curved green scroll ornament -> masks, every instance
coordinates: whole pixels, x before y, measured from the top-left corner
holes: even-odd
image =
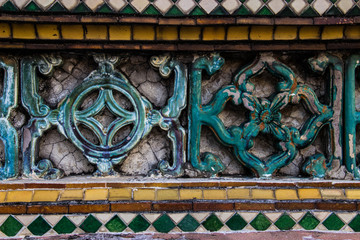
[[[241,70],[235,77],[232,85],[226,86],[219,90],[208,105],[201,105],[200,100],[201,75],[199,76],[199,66],[210,63],[209,59],[198,60],[203,64],[194,63],[191,77],[192,85],[190,103],[190,116],[189,121],[190,127],[189,138],[190,158],[192,163],[195,168],[215,173],[223,168],[218,157],[207,154],[204,162],[200,161],[199,144],[201,125],[206,125],[213,131],[221,143],[232,148],[237,159],[261,178],[270,178],[277,170],[291,162],[295,157],[299,148],[304,148],[312,143],[323,126],[329,123],[333,116],[333,111],[331,107],[321,104],[313,90],[307,86],[298,84],[295,75],[291,69],[268,55],[262,55],[251,64]],[[298,104],[301,100],[308,110],[313,114],[311,118],[307,120],[301,129],[289,128],[281,123],[281,112],[289,103]],[[248,121],[238,126],[233,126],[227,129],[218,116],[229,100],[236,105],[241,104],[250,111]],[[250,82],[252,78],[262,73],[265,69],[280,80],[272,97],[260,99],[254,95],[255,85]],[[276,145],[278,152],[265,159],[258,158],[249,151],[254,146],[254,140],[261,132],[272,135],[277,141]],[[220,59],[215,54],[215,59]]]
[[[51,127],[51,125],[56,123],[56,112],[52,111],[44,102],[44,101],[38,93],[38,83],[39,81],[37,71],[45,75],[52,75],[53,67],[59,65],[63,62],[59,56],[47,55],[43,55],[34,58],[32,57],[26,57],[21,60],[21,98],[22,104],[30,114],[31,118],[27,126],[23,128],[22,146],[23,162],[23,166],[24,176],[29,177],[51,179],[60,178],[63,174],[61,170],[55,169],[50,161],[51,160],[43,159],[37,162],[38,154],[39,140],[43,133]]]
[[[4,69],[4,81],[3,91],[0,100],[0,138],[4,145],[5,157],[5,161],[4,165],[0,169],[0,179],[2,180],[16,177],[18,174],[18,136],[16,129],[12,125],[8,119],[12,110],[17,107],[18,91],[18,80],[19,76],[18,71],[18,65],[16,60],[11,58],[0,58],[0,68]]]

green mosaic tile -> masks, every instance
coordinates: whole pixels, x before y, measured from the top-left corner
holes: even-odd
[[[273,15],[273,14],[265,5],[257,14],[257,15],[264,16],[269,16]]]
[[[230,14],[222,7],[220,6],[216,8],[209,14],[212,15],[226,15]]]
[[[4,11],[18,11],[18,9],[10,0],[8,1],[4,4],[2,5],[1,10]]]
[[[215,214],[213,214],[209,216],[202,224],[207,230],[211,231],[211,232],[220,230],[224,225],[218,218]]]
[[[106,223],[105,226],[110,232],[121,232],[126,228],[126,224],[116,215]]]
[[[359,214],[357,215],[352,219],[348,225],[356,232],[360,232],[360,216]]]
[[[189,15],[194,16],[199,16],[206,15],[206,12],[199,7],[197,5],[190,13]]]
[[[85,3],[81,2],[73,11],[75,13],[91,13],[92,11]]]
[[[310,5],[314,0],[307,0],[307,1]]]
[[[81,229],[87,233],[95,233],[101,226],[102,225],[100,221],[96,219],[93,215],[90,214],[84,221],[80,226]]]
[[[110,7],[105,3],[97,9],[97,12],[102,13],[112,13],[114,12],[112,8]]]
[[[6,235],[10,237],[14,236],[20,231],[23,226],[19,221],[12,216],[10,215],[2,225],[1,224],[0,230]]]
[[[269,228],[271,224],[271,222],[261,213],[259,213],[250,223],[251,226],[255,229],[261,231],[263,231]]]
[[[251,14],[249,10],[243,5],[235,12],[235,15],[249,15]]]
[[[163,214],[162,216],[158,218],[154,223],[153,221],[153,225],[157,231],[163,233],[167,233],[173,229],[176,226],[171,219],[167,214]]]
[[[301,15],[301,16],[306,17],[316,17],[320,15],[315,11],[315,10],[310,7],[308,7],[307,10],[304,11]]]
[[[43,235],[51,229],[51,226],[40,216],[37,218],[27,227],[31,233],[38,236],[42,236]]]
[[[28,4],[27,4],[25,8],[23,9],[27,11],[37,12],[41,12],[42,10],[37,4],[32,1]]]
[[[169,9],[171,10],[167,10],[169,11],[164,15],[167,16],[182,16],[184,15],[179,8],[175,5],[174,6]]]
[[[360,8],[357,6],[354,7],[350,10],[347,12],[347,16],[359,16],[360,14]]]
[[[144,12],[143,10],[143,14],[150,15],[161,15],[161,14],[153,5],[149,5],[145,10]]]
[[[304,216],[299,222],[300,225],[306,230],[312,230],[316,228],[320,222],[320,221],[309,212],[307,212]]]
[[[187,232],[192,232],[196,230],[199,226],[200,225],[195,218],[194,218],[189,214],[182,219],[178,225],[178,226],[182,231]]]
[[[281,230],[290,230],[296,223],[290,216],[285,213],[275,222],[275,226]]]
[[[341,16],[342,14],[342,12],[334,6],[333,6],[324,14],[322,15],[325,16]]]
[[[150,225],[150,224],[145,218],[140,215],[137,215],[128,226],[130,229],[136,233],[137,232],[141,232],[146,230]]]
[[[329,230],[339,230],[345,225],[343,221],[334,213],[332,213],[323,223],[324,226]]]
[[[55,4],[54,4],[46,11],[51,12],[67,12],[67,11],[59,2],[55,2]]]
[[[231,217],[226,223],[227,226],[232,230],[242,230],[247,224],[247,223],[240,215],[236,213],[236,214]]]
[[[64,216],[54,227],[53,229],[59,234],[68,234],[73,232],[76,228],[75,224],[72,223],[68,218]]]
[[[278,16],[287,17],[294,17],[298,16],[288,7],[285,7],[282,11],[278,13]]]
[[[133,14],[137,13],[135,9],[129,5],[126,6],[126,7],[122,9],[120,13],[125,14]]]
[[[334,4],[336,4],[334,3],[338,0],[329,0]]]

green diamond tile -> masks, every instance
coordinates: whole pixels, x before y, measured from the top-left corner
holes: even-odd
[[[150,225],[150,224],[145,218],[140,215],[137,215],[132,221],[129,225],[129,228],[136,233],[137,232],[141,232],[146,230]]]
[[[32,1],[28,4],[27,4],[25,8],[23,9],[27,11],[37,12],[41,12],[42,10],[37,4]]]
[[[46,11],[51,12],[67,12],[67,11],[59,2],[55,2],[55,4],[54,4]]]
[[[360,232],[360,216],[359,214],[355,216],[348,225],[356,232]]]
[[[202,224],[206,229],[213,232],[213,231],[217,231],[221,229],[224,225],[218,218],[215,214],[213,214],[209,216]]]
[[[176,226],[171,219],[167,214],[165,214],[160,217],[154,222],[153,221],[153,225],[157,231],[163,233],[167,233],[173,229]]]
[[[28,227],[29,231],[33,234],[38,236],[42,236],[43,235],[51,229],[51,226],[40,216],[34,220]]]
[[[229,15],[229,13],[222,7],[220,6],[218,7],[209,14],[211,15]]]
[[[345,225],[343,221],[334,213],[332,213],[323,223],[324,226],[329,230],[339,230]]]
[[[354,6],[351,10],[348,11],[346,15],[349,16],[359,16],[360,14],[360,8],[358,6]]]
[[[164,15],[167,16],[182,16],[184,15],[179,8],[175,5],[173,5],[168,12]]]
[[[9,216],[3,224],[1,225],[0,230],[6,235],[10,237],[14,236],[20,231],[23,226],[19,221],[12,216]]]
[[[339,16],[343,15],[341,11],[337,8],[335,7],[337,6],[332,6],[325,14],[324,12],[324,16]]]
[[[149,15],[161,15],[161,14],[153,5],[149,5],[142,14]]]
[[[308,7],[308,9],[304,11],[301,15],[301,16],[306,17],[316,17],[320,15],[311,7]]]
[[[59,234],[68,234],[73,232],[76,228],[75,224],[71,222],[68,218],[64,216],[54,227],[53,229]]]
[[[269,16],[273,15],[273,14],[265,5],[257,14],[257,15],[264,16]]]
[[[4,4],[2,5],[1,10],[4,11],[18,11],[18,9],[10,0],[8,1]]]
[[[92,11],[85,3],[81,2],[73,11],[75,13],[91,13]]]
[[[306,230],[312,230],[316,228],[319,223],[319,220],[310,213],[308,211],[304,216],[299,222],[300,225]]]
[[[110,232],[121,232],[126,228],[126,224],[116,215],[106,223],[105,226]]]
[[[226,225],[232,230],[242,230],[247,224],[247,223],[240,215],[236,214],[235,213],[226,223]]]
[[[235,12],[235,15],[249,15],[251,14],[249,10],[243,5]]]
[[[271,224],[271,222],[261,213],[259,213],[250,223],[251,226],[255,229],[261,231],[263,231],[269,228]]]
[[[286,6],[282,11],[277,14],[278,16],[287,17],[295,17],[297,16],[290,8]]]
[[[193,16],[197,16],[206,15],[206,12],[201,9],[200,7],[196,6],[190,13],[189,15]]]
[[[89,215],[80,226],[81,229],[87,233],[95,233],[101,226],[102,225],[100,221],[96,219],[93,215]]]
[[[189,214],[182,219],[178,225],[178,226],[182,231],[187,232],[192,232],[196,230],[199,226],[200,225],[195,218],[194,218]]]
[[[114,12],[112,8],[105,3],[99,7],[96,12],[103,13],[112,13]]]
[[[296,223],[290,216],[285,213],[285,214],[280,217],[275,223],[275,226],[279,228],[281,230],[290,230]]]
[[[135,9],[129,5],[126,6],[126,7],[122,9],[120,13],[125,14],[133,14],[137,13]]]

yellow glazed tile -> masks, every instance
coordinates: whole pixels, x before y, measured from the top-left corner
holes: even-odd
[[[221,26],[219,27],[204,27],[203,32],[203,40],[206,41],[221,40],[225,40],[225,28]]]
[[[22,39],[35,39],[36,37],[35,32],[35,28],[33,24],[29,24],[25,23],[27,24],[12,24],[13,36],[13,38]]]
[[[323,28],[322,35],[322,40],[342,39],[343,37],[344,26],[326,26]]]
[[[202,190],[200,189],[180,189],[179,193],[180,195],[180,199],[183,200],[198,199],[202,199]]]
[[[274,199],[274,194],[273,190],[261,189],[252,189],[251,194],[252,194],[252,198],[255,199]]]
[[[0,202],[4,202],[6,197],[7,192],[5,191],[0,191]]]
[[[133,200],[137,201],[138,200],[155,200],[155,189],[134,189],[133,194]]]
[[[253,40],[272,40],[273,38],[273,27],[271,26],[252,26],[251,28],[250,35],[250,39]]]
[[[347,189],[345,190],[346,196],[349,199],[360,199],[360,189]]]
[[[157,200],[178,200],[179,198],[179,193],[178,189],[160,189],[158,190],[157,191]]]
[[[123,200],[131,200],[132,194],[132,190],[129,188],[117,188],[119,189],[114,188],[113,189],[109,189],[109,199],[110,201]]]
[[[323,199],[342,199],[346,196],[344,196],[344,191],[341,189],[321,189],[320,191]]]
[[[275,190],[275,195],[277,200],[297,200],[298,198],[296,190],[292,189],[279,189]]]
[[[228,199],[250,199],[250,189],[240,188],[232,188],[227,190]]]
[[[32,200],[32,202],[40,202],[47,201],[51,202],[53,201],[57,201],[60,191],[58,190],[35,190],[34,193]]]
[[[0,23],[0,38],[9,38],[11,35],[10,25],[7,23]]]
[[[82,189],[68,189],[70,190],[65,190],[61,193],[59,201],[75,200],[83,200],[83,194],[84,190]]]
[[[93,200],[107,200],[108,198],[108,189],[86,189],[85,191],[84,200],[90,201]]]
[[[133,39],[136,40],[155,40],[155,31],[153,26],[134,26],[133,29]]]
[[[297,27],[295,26],[277,26],[275,30],[274,37],[275,40],[293,40],[297,38]]]
[[[220,189],[207,189],[202,191],[204,192],[203,193],[204,199],[211,200],[225,200],[227,196],[226,195],[226,190]]]
[[[345,35],[347,39],[360,39],[360,26],[347,26],[345,30]]]
[[[303,40],[320,39],[320,27],[316,26],[304,26],[300,28],[299,33],[299,37],[302,41]]]
[[[160,26],[162,27],[157,27],[157,40],[162,40],[166,41],[177,40],[178,38],[178,30],[176,26]]]
[[[37,24],[36,26],[39,38],[40,39],[59,39],[60,37],[59,31],[57,25],[51,24]]]
[[[131,28],[130,26],[114,25],[110,25],[109,28],[109,39],[112,40],[131,40]]]
[[[107,26],[103,25],[86,25],[85,36],[86,39],[93,40],[106,40],[107,38]]]
[[[21,191],[8,191],[6,199],[6,202],[30,202],[32,200],[33,192],[34,191],[30,191],[24,190],[25,191],[19,190]]]
[[[300,199],[320,199],[321,197],[319,189],[298,189],[298,194]]]
[[[62,25],[61,28],[62,37],[63,39],[72,40],[80,40],[84,38],[84,34],[82,25]]]
[[[227,40],[248,40],[249,36],[249,27],[247,26],[232,26],[228,28],[227,36]]]
[[[200,40],[201,28],[199,27],[181,27],[180,30],[180,40]]]

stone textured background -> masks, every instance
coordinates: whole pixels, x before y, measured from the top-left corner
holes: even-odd
[[[42,77],[39,86],[39,92],[49,106],[54,108],[92,71],[98,67],[90,55],[62,54],[63,60],[63,65],[56,68],[52,77]],[[165,105],[168,98],[172,95],[173,77],[162,79],[156,70],[151,67],[149,63],[150,55],[129,55],[125,56],[117,68],[127,76],[130,81],[138,90],[143,95],[153,104],[154,108],[159,109]],[[122,175],[146,175],[150,170],[155,169],[160,159],[171,159],[171,150],[170,140],[166,137],[167,133],[156,126],[148,136],[141,141],[129,154],[122,165],[115,167]],[[55,129],[51,129],[45,133],[41,139],[39,157],[50,159],[56,166],[64,171],[66,175],[92,173],[95,169],[75,146]],[[225,66],[211,78],[204,73],[202,87],[202,103],[206,104],[221,87],[230,83],[234,75],[244,66],[252,62],[256,55],[247,53],[228,54],[221,54],[225,59]],[[326,77],[312,72],[306,62],[308,58],[314,56],[310,54],[294,54],[280,53],[274,56],[280,61],[291,67],[298,77],[298,82],[307,84],[315,91],[321,102],[325,102],[325,81]],[[249,176],[250,174],[232,155],[231,149],[221,145],[211,131],[205,127],[202,129],[201,146],[201,152],[212,152],[219,156],[227,167],[221,175]],[[316,153],[325,153],[325,140],[324,131],[322,130],[314,143],[310,146],[301,150],[294,161],[279,171],[278,176],[301,176],[300,168],[305,158]],[[302,105],[292,105],[286,107],[282,113],[282,123],[292,127],[300,128],[309,115]],[[247,120],[245,107],[228,104],[225,109],[219,116],[227,127],[238,125]],[[251,81],[256,85],[256,96],[261,97],[269,97],[275,90],[276,79],[269,72],[265,72]],[[261,158],[266,158],[276,151],[271,138],[263,133],[255,139],[255,145],[251,152]],[[19,107],[17,111],[13,112],[11,118],[15,126],[19,131],[29,118],[23,108]],[[109,111],[105,110],[96,118],[105,125],[111,123],[113,116]],[[196,56],[189,54],[177,55],[180,60],[189,66]],[[192,169],[187,165],[186,175],[190,177],[199,177],[204,175]],[[95,92],[81,106],[86,109],[97,98]],[[97,143],[96,137],[83,127],[83,132],[91,142]],[[181,124],[187,129],[187,109],[185,109],[180,118]],[[127,100],[119,96],[118,101],[124,107],[131,110],[132,106]],[[123,139],[130,131],[130,126],[117,135],[117,140]],[[345,178],[345,173],[342,168],[341,173],[334,174],[334,178]],[[360,100],[357,98],[357,106],[360,110]]]

